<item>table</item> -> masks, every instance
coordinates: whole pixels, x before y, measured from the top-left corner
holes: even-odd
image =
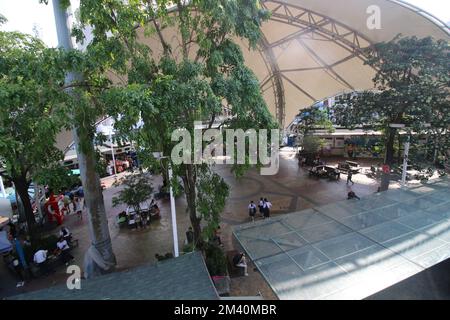
[[[5,226],[9,223],[10,219],[8,217],[0,216],[0,228]]]

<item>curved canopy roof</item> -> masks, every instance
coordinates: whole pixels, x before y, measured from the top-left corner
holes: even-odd
[[[246,51],[247,62],[259,78],[269,107],[280,123],[288,126],[300,109],[306,107],[319,100],[347,91],[369,89],[373,87],[372,79],[375,71],[364,64],[364,58],[361,54],[361,49],[379,42],[392,40],[397,35],[424,37],[431,36],[437,39],[450,39],[449,28],[442,22],[423,11],[402,1],[380,0],[267,0],[262,2],[264,7],[272,12],[271,20],[263,25],[264,40],[259,53]],[[376,5],[380,10],[381,28],[370,30],[366,24],[372,13],[368,8]]]
[[[437,39],[450,40],[450,29],[441,21],[420,9],[402,1],[392,0],[261,0],[262,6],[272,12],[270,20],[262,25],[263,39],[257,51],[249,51],[246,43],[241,42],[247,64],[255,73],[260,81],[264,96],[270,110],[280,123],[286,126],[292,121],[300,109],[304,108],[319,100],[347,91],[370,89],[373,85],[374,69],[364,65],[364,58],[361,54],[361,49],[379,42],[392,40],[397,35],[424,37],[431,36]],[[376,5],[380,11],[381,28],[370,30],[366,23],[373,12],[367,9]],[[141,41],[148,43],[152,48],[154,55],[162,55],[162,46],[156,38],[144,36],[144,31],[140,30]],[[175,48],[177,43],[177,37],[173,30],[168,29],[163,31]],[[66,139],[71,140],[71,136],[66,134]],[[61,140],[59,145],[64,144]]]

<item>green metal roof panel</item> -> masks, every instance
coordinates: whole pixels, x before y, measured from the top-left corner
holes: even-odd
[[[14,296],[7,299],[22,300],[135,300],[218,300],[218,295],[200,252],[190,253],[176,258],[160,262],[156,264],[143,266],[125,271],[112,273],[87,280],[81,279],[81,290],[70,290],[64,285]]]

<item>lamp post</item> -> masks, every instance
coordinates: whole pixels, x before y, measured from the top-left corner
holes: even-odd
[[[403,188],[406,184],[407,170],[408,160],[410,145],[410,135],[408,135],[408,139],[406,143],[405,141],[404,154],[403,161],[402,176],[401,185]]]
[[[0,191],[4,198],[6,198],[7,197],[6,192],[4,186],[3,180],[1,174],[0,177]]]
[[[117,175],[116,163],[115,158],[114,150],[114,146],[112,138],[112,131],[113,130],[109,131],[109,136],[111,143],[111,148],[113,164],[114,172],[114,177],[118,176]]]
[[[171,180],[173,175],[169,157],[165,156],[163,156],[159,157],[160,160],[164,159],[168,159],[168,175],[170,187],[170,199],[171,209],[172,227],[173,239],[174,253],[174,257],[178,257],[179,255],[178,238],[177,227],[176,214],[175,199],[173,193],[173,189],[170,183]]]
[[[408,164],[408,160],[410,147],[411,137],[411,133],[408,133],[408,137],[407,140],[404,145],[404,154],[403,159],[402,174],[401,185],[402,187],[406,186],[407,170]],[[409,129],[411,128],[407,128],[404,124],[390,124],[391,129],[392,128],[403,129]],[[428,128],[431,126],[428,122],[423,125],[424,128]]]

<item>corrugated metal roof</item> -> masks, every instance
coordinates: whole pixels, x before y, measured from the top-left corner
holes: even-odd
[[[209,275],[206,265],[200,252],[195,252],[151,265],[143,266],[123,272],[117,272],[87,280],[81,280],[81,290],[70,290],[64,285],[6,298],[14,300],[198,300],[215,300],[219,299],[217,292]]]

